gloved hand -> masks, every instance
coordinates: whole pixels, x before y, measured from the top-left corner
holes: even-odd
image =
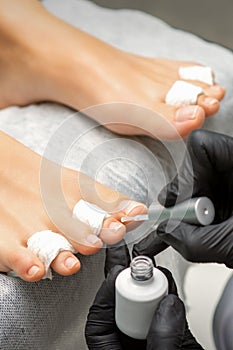
[[[158,198],[159,202],[167,207],[172,206],[187,199],[188,194],[193,185],[192,197],[207,196],[212,200],[216,213],[215,219],[212,225],[201,227],[184,223],[173,222],[167,226],[166,222],[161,224],[156,231],[159,237],[165,243],[172,246],[178,251],[188,260],[194,262],[214,262],[223,263],[228,267],[233,268],[233,217],[232,213],[233,209],[233,138],[228,136],[208,131],[200,130],[194,132],[189,136],[187,147],[188,152],[185,158],[179,175],[161,191]],[[144,247],[147,245],[149,252],[152,248],[147,244],[152,242],[156,233],[153,233],[147,240],[143,242]],[[164,249],[159,249],[155,241],[153,249],[158,251]],[[146,247],[143,252],[146,253]]]
[[[171,274],[168,270],[160,267],[160,270],[165,273],[169,283],[169,294],[160,302],[159,306],[154,315],[148,335],[146,340],[139,340],[133,339],[124,334],[117,328],[115,320],[115,280],[119,273],[130,264],[130,258],[127,246],[123,245],[118,247],[108,248],[106,254],[105,273],[108,273],[107,277],[100,288],[90,309],[87,320],[85,332],[87,344],[90,350],[138,350],[164,350],[187,349],[192,349],[201,350],[202,348],[196,341],[189,330],[186,319],[184,306],[181,300],[178,298],[176,286]]]

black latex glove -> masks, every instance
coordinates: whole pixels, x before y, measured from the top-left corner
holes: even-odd
[[[204,227],[200,227],[183,223],[174,222],[167,226],[166,223],[161,224],[157,230],[158,236],[167,244],[172,246],[184,256],[188,260],[194,262],[212,262],[225,263],[228,267],[233,268],[233,218],[232,214],[233,206],[233,138],[228,136],[208,131],[200,130],[193,132],[188,139],[187,148],[188,152],[185,158],[179,175],[161,191],[158,198],[159,202],[167,207],[172,206],[186,199],[193,185],[192,197],[206,196],[210,198],[214,205],[216,213],[214,224]],[[153,242],[153,236],[157,233],[153,233],[152,237],[146,239]],[[158,248],[158,243],[154,249]]]
[[[196,341],[189,330],[186,319],[184,305],[177,295],[177,288],[170,272],[160,266],[160,270],[166,274],[169,284],[169,294],[161,301],[152,321],[150,329],[146,340],[139,340],[133,339],[122,333],[117,327],[115,321],[115,280],[119,273],[130,264],[130,257],[126,245],[107,249],[106,254],[105,273],[108,273],[107,277],[100,288],[92,305],[89,312],[85,331],[86,339],[89,350],[139,350],[160,350],[191,349],[201,350],[202,348]]]

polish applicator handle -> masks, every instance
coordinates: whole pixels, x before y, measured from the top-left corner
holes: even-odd
[[[169,208],[165,208],[157,202],[153,202],[149,207],[148,212],[148,219],[155,222],[156,225],[166,220],[171,219],[175,219],[180,220],[187,223],[206,226],[212,223],[214,219],[215,213],[214,205],[210,199],[206,197],[200,197],[196,198],[192,198]]]

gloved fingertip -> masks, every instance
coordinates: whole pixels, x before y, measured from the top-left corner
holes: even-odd
[[[155,229],[154,231],[133,246],[132,255],[134,257],[141,255],[145,255],[149,257],[153,260],[155,256],[167,248],[167,245],[158,237],[157,232]]]
[[[157,235],[162,239],[164,235],[169,234],[170,234],[178,228],[182,223],[180,220],[170,219],[161,223],[157,228]]]
[[[185,324],[186,320],[184,304],[177,296],[172,294],[168,294],[160,303],[159,306],[154,315],[149,332],[147,338],[147,349],[152,350],[156,349],[158,350],[169,349],[173,349],[173,350],[181,348],[183,338],[185,330]]]
[[[167,310],[167,312],[177,313],[177,311],[182,314],[181,315],[182,317],[185,316],[185,310],[183,302],[176,296],[172,294],[169,294],[161,301],[160,306],[161,309]],[[173,310],[171,308],[175,308]],[[176,308],[176,311],[173,311],[175,310]]]
[[[125,266],[119,265],[115,265],[108,273],[107,277],[106,275],[106,280],[109,281],[114,281],[115,284],[115,279],[116,279],[119,273],[125,269]]]
[[[165,222],[160,223],[157,228],[157,232],[158,236],[163,235],[166,231],[167,221],[163,221]]]
[[[164,273],[168,281],[168,286],[169,294],[173,294],[178,296],[178,293],[176,284],[172,274],[167,268],[161,266],[157,266],[158,269]]]
[[[165,207],[167,207],[174,206],[177,200],[178,195],[177,180],[177,175],[174,180],[163,187],[158,196],[158,199],[159,203]]]
[[[130,263],[130,256],[128,248],[124,240],[121,241],[121,242],[116,245],[108,247],[106,250],[106,255],[104,271],[106,277],[111,269],[116,265],[120,265],[124,267],[128,267]]]

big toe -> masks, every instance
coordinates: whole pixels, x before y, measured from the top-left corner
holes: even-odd
[[[185,137],[192,131],[199,128],[203,125],[205,118],[205,112],[203,108],[199,106],[195,105],[188,105],[190,106],[186,106],[179,108],[175,111],[174,120],[174,125],[175,125],[178,132],[181,137]]]
[[[204,109],[200,106],[196,105],[191,105],[180,107],[169,105],[164,103],[160,103],[157,107],[159,111],[160,117],[157,122],[152,120],[150,129],[153,137],[159,138],[165,140],[178,140],[186,137],[194,130],[199,128],[203,125],[205,118],[205,113]]]
[[[141,214],[147,213],[148,209],[143,203],[137,202],[133,200],[128,200],[124,199],[114,211],[113,209],[113,216],[110,217],[104,220],[103,226],[100,234],[100,238],[106,243],[111,245],[116,243],[122,240],[126,233],[127,229],[132,228],[132,226],[122,224],[121,219],[122,216],[133,216]]]
[[[126,228],[124,224],[112,217],[110,217],[104,221],[102,229],[100,233],[100,238],[107,244],[114,244],[122,240],[122,239],[126,233]]]

